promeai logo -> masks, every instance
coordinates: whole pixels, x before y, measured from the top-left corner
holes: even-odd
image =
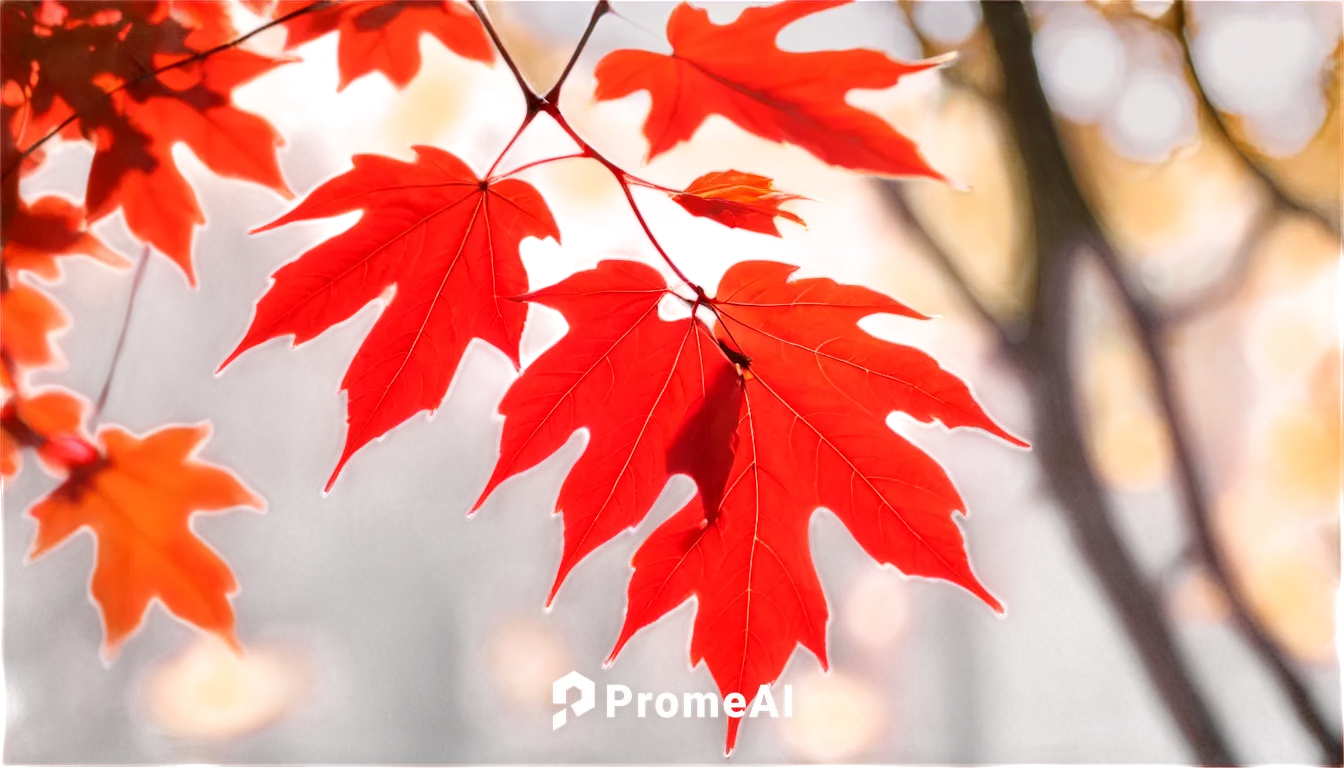
[[[628,686],[613,683],[606,686],[605,697],[605,713],[608,718],[616,717],[618,711],[628,707],[640,718],[649,716],[650,711],[662,718],[677,717],[718,718],[721,711],[730,718],[753,718],[763,715],[791,718],[793,713],[792,685],[782,685],[782,700],[777,703],[769,685],[761,685],[750,703],[742,693],[731,693],[722,699],[715,693],[685,693],[680,696],[674,693],[635,692]],[[566,723],[568,709],[572,708],[576,715],[581,715],[595,707],[595,683],[577,672],[573,671],[553,683],[553,703],[564,706],[568,703],[568,692],[572,687],[579,690],[579,700],[553,715],[553,731]]]
[[[595,707],[595,683],[574,670],[553,683],[553,704],[567,705],[567,697],[569,689],[576,687],[579,691],[579,699],[571,706],[575,714],[579,716]],[[562,709],[553,716],[553,730],[557,730],[567,722],[567,709]]]

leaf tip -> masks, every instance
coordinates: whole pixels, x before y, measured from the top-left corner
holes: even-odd
[[[922,62],[932,69],[942,68],[952,65],[959,57],[959,51],[952,50],[936,56],[931,57]]]
[[[104,641],[100,647],[98,655],[101,663],[105,669],[110,669],[115,662],[118,656],[125,637],[121,636],[114,637],[109,635],[105,635]]]
[[[239,639],[233,626],[229,626],[216,630],[213,634],[221,640],[237,658],[242,659],[246,654],[245,650]]]

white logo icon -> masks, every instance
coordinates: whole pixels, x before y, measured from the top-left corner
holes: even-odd
[[[579,699],[571,706],[576,716],[581,715],[595,707],[595,686],[593,682],[576,671],[572,672],[553,682],[553,703],[563,706],[567,704],[567,694],[570,688],[577,688],[580,694]],[[558,729],[566,723],[567,717],[567,709],[562,709],[553,716],[553,730]]]

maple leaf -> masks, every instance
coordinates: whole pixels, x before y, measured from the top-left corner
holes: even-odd
[[[118,272],[126,272],[132,264],[129,259],[114,251],[87,229],[82,206],[77,201],[58,194],[40,194],[21,199],[5,232],[3,288],[0,292],[0,327],[5,328],[0,340],[5,375],[12,375],[20,388],[27,385],[28,377],[41,371],[65,371],[66,361],[58,342],[71,325],[70,312],[38,284],[54,285],[65,279],[65,261],[83,258]]]
[[[115,268],[125,268],[130,262],[123,256],[110,249],[88,231],[84,208],[57,196],[45,196],[30,205],[20,200],[10,222],[6,227],[3,255],[4,266],[14,272],[28,271],[47,281],[56,280],[60,275],[56,257],[75,254],[86,255]]]
[[[775,221],[776,216],[806,227],[805,222],[796,214],[781,209],[779,205],[792,200],[805,199],[798,195],[777,190],[769,177],[732,170],[706,173],[695,180],[683,191],[672,195],[672,199],[693,215],[712,219],[726,226],[781,237]]]
[[[953,515],[966,507],[939,464],[885,426],[885,417],[895,409],[923,422],[939,420],[947,427],[976,427],[1014,443],[1025,445],[996,426],[975,402],[966,386],[921,351],[877,339],[857,329],[859,319],[877,313],[922,317],[880,293],[819,278],[789,280],[796,267],[768,262],[743,262],[727,271],[711,304],[718,315],[717,338],[749,361],[742,379],[734,453],[721,502],[701,508],[698,501],[662,525],[639,550],[629,592],[630,606],[613,657],[635,632],[693,594],[699,599],[692,645],[692,663],[704,660],[725,696],[737,692],[750,701],[760,686],[774,683],[796,645],[808,647],[826,667],[825,630],[827,607],[808,551],[808,523],[817,507],[830,508],[873,559],[912,575],[944,579],[964,587],[998,611],[1002,607],[973,574]],[[729,718],[727,750],[732,752],[740,720]]]
[[[735,21],[722,26],[710,22],[708,11],[682,3],[675,8],[666,24],[671,55],[624,48],[607,54],[596,66],[596,100],[613,100],[647,89],[653,101],[644,128],[651,159],[690,139],[706,118],[716,113],[764,139],[797,145],[829,164],[884,175],[944,178],[927,164],[914,143],[875,114],[847,104],[846,95],[853,89],[887,89],[908,75],[942,65],[942,58],[910,63],[896,61],[877,51],[858,49],[801,53],[780,51],[775,40],[787,24],[848,1],[830,0],[823,2],[785,2],[770,6],[745,8]]]
[[[713,380],[732,369],[704,324],[689,318],[670,322],[659,318],[658,304],[667,293],[664,279],[651,267],[628,261],[602,261],[596,269],[578,273],[558,284],[522,297],[561,311],[569,325],[569,333],[530,364],[506,395],[499,408],[505,419],[500,460],[473,510],[506,478],[530,468],[552,454],[580,427],[589,429],[589,443],[560,491],[558,506],[564,514],[564,551],[548,604],[571,569],[591,551],[643,518],[667,482],[667,454],[686,412],[705,397]]]
[[[6,43],[15,43],[4,61],[4,83],[30,95],[18,108],[5,102],[7,130],[20,123],[35,137],[59,129],[63,139],[88,139],[96,146],[85,197],[89,220],[97,220],[121,209],[131,232],[178,263],[194,286],[190,247],[194,226],[205,222],[197,198],[172,157],[173,146],[183,142],[215,174],[260,183],[287,197],[291,194],[281,175],[276,155],[281,137],[267,121],[232,105],[232,90],[288,61],[230,47],[201,58],[197,55],[236,38],[225,2],[137,3],[108,7],[92,3],[18,3],[5,3]],[[71,56],[71,50],[87,51],[89,55]]]
[[[0,295],[0,325],[4,330],[0,338],[0,352],[5,362],[6,388],[12,386],[7,377],[12,373],[9,368],[29,369],[49,366],[57,360],[57,353],[49,336],[69,324],[65,312],[44,292],[23,282],[13,282]]]
[[[346,445],[327,486],[328,490],[353,452],[422,410],[434,411],[441,403],[468,343],[474,336],[494,345],[518,365],[518,344],[526,315],[526,305],[510,300],[528,289],[518,247],[526,237],[560,239],[560,233],[543,198],[530,184],[514,179],[484,182],[459,158],[441,149],[417,145],[414,163],[373,155],[354,156],[354,169],[319,186],[296,209],[257,231],[361,210],[364,215],[352,228],[316,246],[273,275],[274,284],[257,305],[255,317],[242,342],[220,369],[246,350],[270,339],[292,334],[297,345],[342,322],[394,285],[397,290],[351,363],[341,386],[348,393]]]
[[[105,658],[112,658],[125,640],[139,628],[151,601],[157,598],[172,614],[238,647],[229,597],[238,587],[226,562],[191,530],[191,515],[240,507],[262,508],[264,503],[227,470],[196,460],[193,455],[210,431],[206,425],[166,427],[141,437],[116,427],[104,427],[97,435],[106,455],[72,471],[69,479],[29,510],[38,527],[28,560],[40,558],[85,527],[98,539],[90,593],[101,611],[105,633],[103,651]]]
[[[424,33],[431,34],[450,50],[462,57],[492,64],[496,54],[484,28],[469,7],[453,0],[405,0],[351,1],[347,0],[294,18],[287,22],[286,49],[292,49],[334,31],[340,34],[338,46],[339,92],[358,78],[376,71],[381,72],[399,89],[408,85],[421,68],[420,39]],[[311,0],[281,0],[272,12],[278,16],[311,4]]]

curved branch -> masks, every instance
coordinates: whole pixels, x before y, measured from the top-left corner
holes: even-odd
[[[1330,232],[1338,240],[1341,236],[1340,222],[1319,210],[1292,197],[1262,163],[1249,152],[1235,137],[1229,125],[1218,108],[1214,105],[1202,83],[1193,54],[1186,6],[1188,0],[1177,0],[1173,6],[1174,34],[1180,46],[1188,80],[1202,111],[1208,115],[1210,122],[1223,140],[1240,161],[1268,190],[1278,205],[1290,211],[1310,217]]]
[[[1012,347],[1018,342],[1016,330],[1004,324],[989,308],[972,287],[969,280],[955,260],[936,240],[910,206],[898,181],[883,179],[880,184],[892,211],[897,215],[906,231],[912,235],[934,263],[943,273],[956,292],[995,336],[998,342],[1005,347]]]
[[[1181,325],[1216,307],[1233,296],[1244,283],[1251,270],[1256,255],[1272,230],[1275,218],[1286,210],[1275,198],[1257,215],[1233,253],[1223,271],[1212,283],[1190,296],[1154,309],[1158,321],[1167,328]]]
[[[317,0],[311,4],[276,18],[237,38],[156,69],[148,71],[105,92],[102,98],[107,98],[125,89],[154,78],[166,72],[181,68],[204,60],[218,53],[238,46],[257,35],[297,17],[307,14],[332,4],[335,0]],[[0,179],[8,177],[19,168],[28,157],[56,136],[67,127],[80,118],[79,112],[73,112],[67,118],[19,154],[18,158],[0,174]]]
[[[1276,680],[1299,720],[1319,746],[1325,765],[1340,765],[1344,760],[1344,746],[1311,696],[1304,682],[1293,669],[1287,655],[1254,615],[1244,592],[1231,573],[1212,530],[1209,499],[1195,455],[1194,442],[1188,430],[1188,421],[1176,389],[1169,359],[1163,344],[1167,328],[1151,304],[1151,300],[1124,271],[1114,251],[1107,246],[1097,249],[1102,265],[1117,288],[1152,374],[1154,390],[1171,442],[1176,479],[1184,516],[1192,538],[1192,547],[1227,600],[1235,629]],[[1259,238],[1252,236],[1247,239],[1253,245]]]

